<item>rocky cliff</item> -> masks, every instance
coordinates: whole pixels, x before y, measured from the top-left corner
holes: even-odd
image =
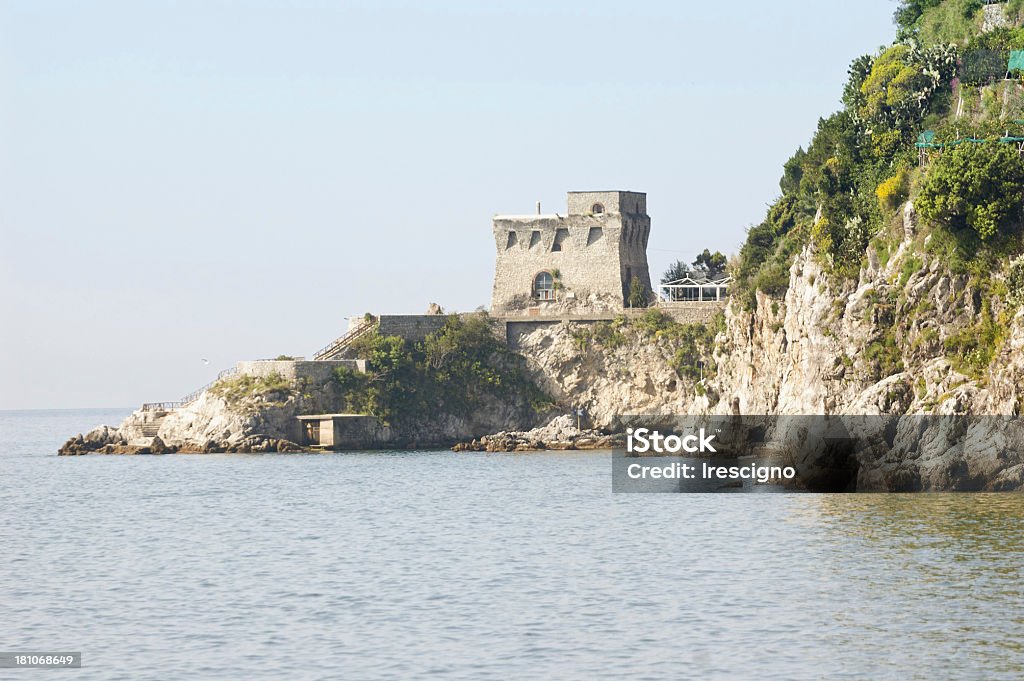
[[[727,310],[724,326],[706,352],[704,381],[680,373],[678,363],[679,342],[668,333],[624,327],[621,341],[608,345],[589,337],[583,344],[579,328],[570,324],[525,335],[518,344],[543,386],[563,404],[585,406],[595,428],[617,429],[626,414],[846,415],[888,417],[923,415],[947,417],[893,424],[893,428],[935,429],[863,451],[857,489],[1004,489],[1024,486],[1024,458],[1004,441],[1014,427],[1009,419],[974,423],[972,447],[940,431],[955,417],[1018,416],[1024,382],[1024,313],[1015,310],[967,274],[952,274],[944,262],[923,247],[929,238],[918,233],[912,204],[906,205],[902,239],[884,261],[873,245],[857,278],[837,281],[827,275],[810,245],[792,263],[786,295],[776,300],[758,291],[753,310],[734,300]],[[957,339],[983,330],[993,317],[1006,323],[988,364],[982,364],[957,351]]]

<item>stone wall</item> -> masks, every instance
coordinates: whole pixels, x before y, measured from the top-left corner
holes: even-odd
[[[988,4],[983,7],[983,17],[982,32],[988,32],[1000,28],[1010,26],[1010,22],[1006,13],[1006,3]]]
[[[361,373],[366,373],[366,360],[333,360],[317,361],[275,360],[255,360],[238,362],[236,368],[238,375],[244,375],[261,378],[265,378],[274,375],[279,375],[288,380],[307,379],[315,383],[324,383],[332,377],[334,369],[340,366],[344,366]]]
[[[646,215],[646,194],[637,192],[608,191],[600,192],[590,191],[586,192],[574,191],[568,193],[568,215],[585,215],[593,213],[595,204],[600,204],[606,213],[633,214]]]
[[[642,211],[646,210],[646,195],[629,192],[575,192],[569,194],[569,215],[497,216],[492,220],[496,251],[496,267],[491,309],[493,314],[523,313],[542,316],[557,309],[564,312],[565,303],[575,303],[576,308],[623,308],[630,277],[638,279],[647,291],[651,290],[646,250],[650,232],[650,219]],[[556,275],[555,301],[539,301],[534,298],[534,280],[541,271]],[[600,203],[605,212],[592,212],[595,203]]]
[[[373,416],[353,414],[324,414],[297,417],[302,445],[317,445],[334,450],[374,449],[391,445],[394,439],[392,429]],[[319,424],[319,440],[312,443],[306,435],[305,422],[315,422]]]
[[[572,324],[590,326],[599,322],[612,320],[619,316],[624,316],[628,319],[640,317],[651,309],[623,309],[619,314],[571,315],[546,318],[532,318],[511,316],[499,319],[504,323],[505,338],[510,349],[520,350],[520,339],[540,329],[552,330],[563,324]],[[668,306],[655,308],[669,316],[677,322],[684,324],[710,324],[718,313],[726,311],[727,301],[713,302],[674,303]]]
[[[446,324],[447,315],[380,315],[378,331],[382,336],[398,336],[411,341],[421,341],[428,335],[438,331]]]
[[[727,301],[684,302],[676,302],[661,305],[658,309],[671,317],[677,322],[685,324],[706,324],[711,323],[715,316],[726,309]]]

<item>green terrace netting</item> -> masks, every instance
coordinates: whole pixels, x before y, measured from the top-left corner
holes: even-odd
[[[1011,51],[1008,66],[1008,71],[1012,72],[1015,71],[1024,72],[1024,50]]]
[[[954,147],[966,143],[982,144],[991,141],[996,141],[1002,143],[1013,143],[1017,144],[1024,143],[1024,137],[1010,135],[1009,131],[1005,136],[989,139],[969,137],[963,138],[948,142],[937,142],[935,131],[928,130],[919,134],[917,140],[916,147],[920,149],[942,149],[948,147]],[[1019,124],[1024,124],[1024,120],[1015,120],[1014,123]]]

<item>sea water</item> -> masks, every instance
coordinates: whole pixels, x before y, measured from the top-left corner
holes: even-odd
[[[67,436],[122,419],[128,410],[0,412],[0,650],[81,651],[81,670],[7,673],[87,679],[622,679],[1020,679],[1024,673],[1024,499],[1018,494],[818,495],[784,494],[612,494],[610,453],[485,454],[418,451],[290,455],[55,456]]]

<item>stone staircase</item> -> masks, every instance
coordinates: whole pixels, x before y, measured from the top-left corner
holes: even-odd
[[[166,415],[166,414],[156,417],[141,426],[142,436],[148,438],[157,436],[160,427]]]

